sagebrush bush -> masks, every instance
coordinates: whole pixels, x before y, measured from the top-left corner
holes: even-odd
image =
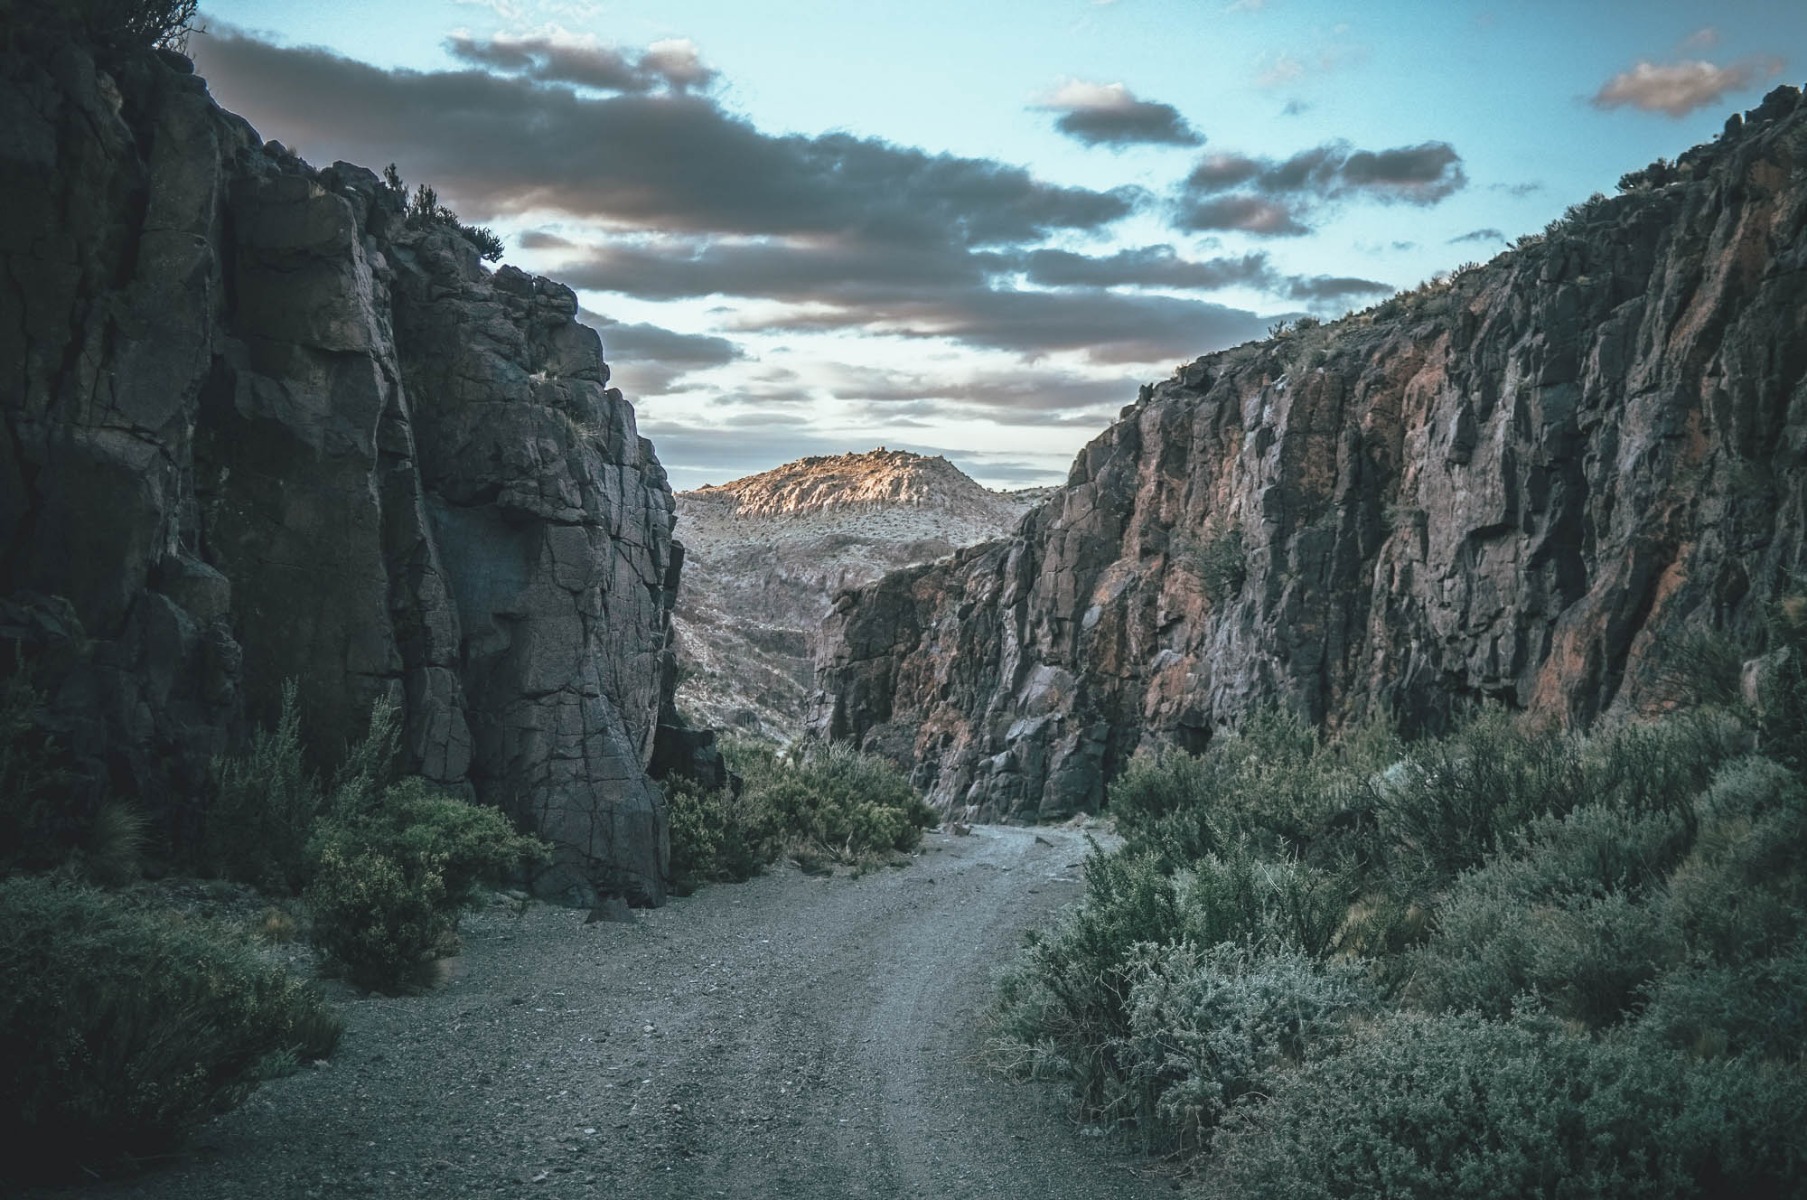
[[[68,789],[70,774],[56,741],[44,727],[43,699],[16,665],[13,673],[0,682],[0,874],[17,869],[42,869],[63,863],[80,838],[80,822]]]
[[[1136,947],[1128,964],[1127,1029],[1109,1044],[1110,1055],[1121,1075],[1119,1088],[1103,1107],[1103,1115],[1133,1124],[1147,1149],[1202,1148],[1208,1146],[1216,1128],[1230,1112],[1246,1103],[1261,1103],[1311,1047],[1321,1050],[1364,1005],[1356,967],[1347,963],[1324,963],[1291,949],[1226,943],[1200,951],[1190,943],[1162,946],[1144,942]]]
[[[1157,855],[1167,869],[1176,869],[1242,840],[1276,853],[1327,863],[1365,852],[1355,832],[1372,828],[1375,803],[1369,776],[1398,759],[1400,742],[1383,723],[1362,725],[1333,742],[1326,742],[1298,716],[1285,710],[1264,710],[1249,716],[1240,730],[1218,737],[1200,757],[1173,752],[1135,758],[1110,788],[1108,808],[1132,853]]]
[[[1142,956],[1148,947],[1234,947],[1315,958],[1324,954],[1336,939],[1348,905],[1342,881],[1303,864],[1261,859],[1240,845],[1221,856],[1208,856],[1188,870],[1169,875],[1161,869],[1159,857],[1093,851],[1085,862],[1086,899],[1048,935],[1031,935],[1017,968],[1004,978],[993,1022],[999,1036],[995,1056],[1038,1076],[1063,1078],[1072,1085],[1084,1111],[1094,1114],[1113,1112],[1128,1094],[1130,1065],[1118,1050],[1132,1037],[1130,1006]]]
[[[257,729],[245,755],[215,758],[212,774],[213,794],[205,810],[201,855],[203,866],[212,873],[271,890],[294,892],[305,883],[309,868],[307,848],[313,825],[325,802],[320,782],[304,761],[296,683],[290,679],[282,688],[280,714],[274,730]]]
[[[1481,713],[1446,735],[1404,746],[1380,725],[1328,740],[1283,714],[1264,714],[1195,759],[1173,754],[1134,761],[1109,795],[1124,847],[1087,860],[1083,903],[1029,944],[1001,986],[992,1042],[1001,1062],[1068,1082],[1085,1116],[1136,1130],[1150,1148],[1213,1149],[1220,1194],[1264,1196],[1801,1195],[1807,1040],[1807,785],[1787,763],[1760,756],[1747,711],[1708,708],[1581,733],[1543,730],[1501,713]],[[1269,1038],[1259,1012],[1298,1016]],[[1760,746],[1775,746],[1772,702]]]
[[[1807,1179],[1807,1082],[1799,1071],[1741,1059],[1695,1063],[1628,1038],[1597,1039],[1564,1031],[1548,1018],[1501,1022],[1470,1015],[1424,1016],[1405,1014],[1385,1019],[1341,1052],[1322,1057],[1281,1079],[1267,1104],[1232,1113],[1207,1182],[1215,1194],[1259,1200],[1468,1197],[1477,1200],[1546,1196],[1583,1198],[1793,1196]]]
[[[1479,865],[1501,842],[1502,837],[1538,815],[1566,813],[1582,800],[1582,773],[1572,740],[1564,735],[1540,732],[1495,710],[1469,721],[1448,737],[1425,741],[1410,748],[1406,756],[1373,778],[1379,836],[1393,889],[1416,900],[1432,897],[1464,871]]]
[[[856,751],[847,746],[803,742],[746,780],[753,802],[767,810],[793,856],[819,857],[846,864],[859,864],[887,854],[911,850],[919,844],[924,830],[935,827],[939,819],[895,766],[879,756]]]
[[[1694,960],[1736,965],[1790,952],[1807,926],[1807,785],[1800,776],[1768,758],[1752,757],[1726,764],[1698,803],[1700,830],[1691,851],[1666,881],[1665,908]]]
[[[310,851],[316,865],[304,896],[312,917],[314,941],[331,966],[362,986],[395,992],[429,983],[434,960],[453,949],[458,915],[474,900],[480,882],[500,882],[525,865],[544,858],[549,850],[540,840],[517,833],[502,812],[440,793],[419,777],[408,777],[370,796],[338,806],[318,824]]]
[[[1660,899],[1661,885],[1689,847],[1694,825],[1674,811],[1640,812],[1592,804],[1561,817],[1545,816],[1528,823],[1492,859],[1460,877],[1438,912],[1436,935],[1411,955],[1414,999],[1425,1007],[1505,1016],[1523,995],[1534,995],[1554,1012],[1598,1028],[1615,1022],[1633,1007],[1644,986],[1682,959],[1683,944]]]
[[[779,856],[781,844],[779,824],[757,789],[743,786],[706,790],[685,779],[668,779],[664,787],[669,816],[671,853],[670,868],[675,891],[686,896],[704,882],[740,882],[751,878]]]
[[[260,955],[245,939],[204,923],[133,910],[106,894],[35,876],[0,881],[0,1132],[0,1141],[9,1147],[0,1178],[61,1173],[163,1150],[188,1126],[239,1101],[281,1064],[330,1054],[342,1027],[318,991]]]
[[[1797,771],[1807,770],[1807,592],[1794,592],[1772,605],[1769,624],[1773,646],[1771,667],[1759,681],[1762,736],[1765,750],[1771,757]]]
[[[1639,1018],[1638,1031],[1668,1047],[1702,1058],[1747,1055],[1788,1064],[1807,1063],[1807,936],[1786,952],[1734,965],[1691,963],[1664,976],[1650,989],[1649,1002]]]

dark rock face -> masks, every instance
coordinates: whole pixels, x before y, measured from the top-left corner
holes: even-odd
[[[90,776],[166,815],[176,838],[199,821],[195,807],[209,758],[242,742],[250,719],[270,719],[284,679],[297,679],[313,750],[327,764],[358,734],[377,695],[402,701],[407,768],[515,814],[558,846],[541,891],[588,904],[600,892],[659,902],[667,853],[663,799],[646,774],[661,713],[670,708],[669,618],[677,580],[670,487],[606,366],[568,288],[505,267],[491,274],[455,231],[405,227],[400,198],[362,167],[310,168],[213,105],[201,80],[148,53],[105,68],[67,43],[39,61],[8,60],[0,77],[0,355],[7,436],[0,450],[0,627],[49,693],[60,736]]]
[[[818,670],[817,730],[908,762],[935,801],[993,817],[1042,818],[1098,806],[1106,783],[1139,747],[1202,748],[1215,729],[1262,703],[1282,703],[1333,725],[1380,709],[1418,727],[1438,725],[1460,703],[1484,697],[1574,723],[1663,703],[1664,655],[1689,631],[1720,631],[1757,649],[1767,606],[1807,571],[1807,105],[1786,87],[1714,143],[1684,154],[1667,185],[1591,202],[1529,245],[1364,314],[1203,358],[1149,390],[1077,458],[1068,484],[1013,537],[839,596]]]

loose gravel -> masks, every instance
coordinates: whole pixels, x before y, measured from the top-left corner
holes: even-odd
[[[583,911],[498,905],[465,919],[462,952],[443,987],[414,998],[367,997],[342,989],[347,1030],[335,1059],[265,1085],[244,1105],[202,1129],[185,1155],[130,1179],[94,1185],[79,1194],[152,1200],[337,1196],[581,1198],[1029,1196],[1094,1200],[1172,1195],[1172,1184],[1141,1171],[1142,1163],[1070,1124],[1050,1086],[1008,1082],[978,1061],[996,971],[1011,960],[1025,930],[1043,927],[1081,892],[1082,833],[979,826],[967,837],[931,833],[911,867],[823,879],[785,868],[744,885],[722,885],[620,921],[589,921]]]

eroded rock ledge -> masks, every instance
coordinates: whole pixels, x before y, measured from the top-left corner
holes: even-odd
[[[208,759],[242,743],[249,721],[271,719],[284,679],[297,679],[314,752],[328,764],[359,731],[377,695],[403,702],[407,767],[517,815],[558,846],[541,891],[582,902],[604,891],[659,902],[667,853],[662,797],[646,776],[660,722],[672,716],[668,629],[678,567],[667,478],[610,375],[570,289],[507,267],[491,273],[454,230],[406,227],[400,196],[359,166],[314,170],[218,107],[179,56],[144,54],[102,66],[78,46],[65,44],[0,69],[0,342],[6,439],[0,446],[0,634],[7,670],[26,662],[91,783],[140,800],[179,838],[193,831]]]
[[[1345,320],[1201,358],[1143,395],[1075,461],[1068,484],[1013,536],[840,595],[818,664],[817,731],[900,759],[941,806],[974,805],[983,817],[1048,818],[1099,805],[1104,785],[1139,747],[1197,747],[1256,705],[1279,702],[1332,725],[1383,709],[1416,726],[1434,725],[1465,701],[1485,697],[1573,722],[1665,702],[1665,654],[1689,631],[1719,631],[1758,652],[1768,602],[1800,583],[1807,553],[1807,106],[1785,87],[1639,191],[1578,206],[1574,217],[1487,265]]]

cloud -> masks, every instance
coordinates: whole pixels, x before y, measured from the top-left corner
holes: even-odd
[[[1281,54],[1270,58],[1256,76],[1255,82],[1258,87],[1269,88],[1281,86],[1295,81],[1304,75],[1306,70],[1305,65],[1298,59],[1289,55]]]
[[[1543,191],[1545,186],[1542,182],[1530,181],[1515,183],[1496,183],[1489,185],[1489,190],[1503,192],[1515,198],[1520,198]]]
[[[1050,292],[975,289],[916,299],[900,299],[881,308],[829,308],[788,312],[766,317],[742,317],[733,323],[738,330],[770,332],[827,332],[851,330],[909,338],[943,338],[1035,357],[1061,351],[1077,352],[1093,363],[1152,363],[1187,359],[1212,348],[1235,344],[1263,334],[1267,320],[1251,312],[1195,299],[1098,291]]]
[[[529,35],[499,34],[482,41],[460,32],[447,37],[444,48],[457,60],[509,75],[543,83],[555,83],[622,93],[646,93],[661,87],[680,92],[710,86],[717,74],[703,65],[695,46],[686,40],[655,43],[637,56],[602,43],[594,37],[556,29]]]
[[[620,293],[644,299],[667,300],[719,295],[849,305],[880,303],[899,296],[926,295],[946,288],[982,286],[989,267],[1000,267],[1007,261],[999,255],[971,252],[958,247],[928,248],[892,246],[854,238],[787,239],[657,238],[616,237],[602,241],[558,266],[561,279],[576,288]]]
[[[1233,195],[1199,200],[1183,200],[1176,212],[1175,221],[1179,228],[1186,230],[1233,230],[1264,236],[1297,236],[1309,233],[1310,229],[1299,221],[1287,205],[1254,196]]]
[[[1038,239],[1054,230],[1098,230],[1133,210],[1135,194],[1048,185],[1018,167],[990,160],[938,155],[839,132],[815,137],[769,135],[723,110],[708,96],[678,91],[583,96],[568,86],[476,69],[448,72],[385,71],[314,48],[280,48],[233,31],[194,38],[191,48],[210,83],[255,125],[269,127],[305,155],[372,162],[401,161],[409,176],[427,179],[470,220],[545,210],[593,219],[618,228],[679,232],[804,236],[836,233],[890,243],[978,245]]]
[[[611,371],[611,382],[634,397],[663,394],[691,373],[744,359],[744,351],[729,339],[710,335],[684,334],[647,323],[626,323],[585,309],[580,311],[579,320],[597,330],[603,340],[604,355]]]
[[[1353,149],[1348,142],[1334,141],[1279,159],[1221,152],[1203,157],[1182,185],[1175,202],[1175,219],[1180,228],[1191,230],[1232,229],[1264,236],[1295,236],[1310,232],[1304,220],[1313,207],[1349,198],[1427,206],[1436,204],[1468,183],[1459,155],[1449,143],[1437,141],[1377,151]]]
[[[643,359],[690,367],[721,366],[744,357],[744,352],[730,340],[718,336],[685,334],[647,323],[627,323],[583,309],[579,319],[599,332],[603,339],[606,357],[610,359]]]
[[[1108,256],[1088,256],[1057,249],[1041,249],[1028,252],[1020,262],[1029,282],[1048,287],[1102,287],[1127,286],[1208,290],[1243,284],[1266,284],[1271,274],[1265,254],[1253,253],[1238,257],[1196,261],[1180,259],[1171,245],[1156,245],[1123,250]]]
[[[1171,105],[1137,99],[1121,82],[1106,85],[1074,80],[1063,84],[1039,107],[1061,113],[1055,127],[1065,135],[1088,146],[1105,146],[1116,150],[1131,145],[1198,146],[1206,140]]]
[[[1262,55],[1258,60],[1254,82],[1257,87],[1268,89],[1283,87],[1316,76],[1328,75],[1350,65],[1366,61],[1370,54],[1370,47],[1350,41],[1351,26],[1347,23],[1338,23],[1322,36],[1314,48],[1296,53],[1274,52]]]
[[[1316,276],[1310,277],[1294,276],[1288,280],[1287,294],[1294,299],[1323,304],[1331,304],[1360,296],[1392,294],[1395,290],[1392,285],[1379,281],[1350,277]]]
[[[1715,27],[1707,26],[1692,33],[1681,41],[1678,48],[1682,50],[1699,49],[1709,49],[1718,45],[1720,38],[1719,32]]]
[[[1598,109],[1607,110],[1628,106],[1647,112],[1661,112],[1678,119],[1702,107],[1719,104],[1727,93],[1745,90],[1782,72],[1785,60],[1772,56],[1753,56],[1722,66],[1699,60],[1660,65],[1644,60],[1605,82],[1589,102]]]
[[[1447,244],[1504,242],[1508,240],[1500,229],[1489,227],[1474,230],[1449,238]]]
[[[902,371],[867,368],[841,368],[827,387],[838,399],[881,406],[887,419],[901,407],[920,416],[946,416],[952,411],[1005,424],[1031,424],[1077,422],[1101,423],[1135,396],[1138,382],[1134,377],[1091,378],[1068,371],[1027,369],[989,370],[942,377]]]

